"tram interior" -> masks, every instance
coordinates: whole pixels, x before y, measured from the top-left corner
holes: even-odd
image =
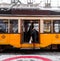
[[[18,21],[16,20],[10,20],[4,19],[0,19],[0,33],[18,33]]]
[[[23,25],[22,29],[23,27],[22,32],[23,36],[22,39],[22,43],[39,43],[39,21],[37,20],[23,20]]]
[[[43,32],[46,33],[60,33],[60,20],[52,20],[54,21],[48,20],[50,21],[46,20],[48,21],[44,21],[44,27]]]

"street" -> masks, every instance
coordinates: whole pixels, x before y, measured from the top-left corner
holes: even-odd
[[[0,53],[0,61],[60,61],[60,52],[39,52],[41,53],[31,54],[25,54],[15,53],[17,54],[13,53]],[[38,59],[38,57],[39,57],[39,58]]]

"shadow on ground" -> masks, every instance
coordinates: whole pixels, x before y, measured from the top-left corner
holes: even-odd
[[[41,49],[19,49],[13,48],[15,49],[5,49],[0,51],[0,53],[5,53],[18,54],[40,54],[42,52],[60,52],[60,50],[53,50]]]

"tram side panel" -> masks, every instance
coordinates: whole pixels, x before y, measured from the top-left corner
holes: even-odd
[[[20,40],[21,37],[19,32],[18,34],[18,18],[17,20],[15,19],[0,19],[0,45],[8,45],[6,46],[10,45],[17,48],[20,48],[20,44],[21,44],[20,42],[21,38]]]
[[[40,23],[40,36],[39,36],[39,41],[40,41],[40,43],[34,43],[34,46],[33,46],[33,43],[30,44],[29,43],[26,43],[26,44],[24,43],[24,44],[21,44],[21,41],[22,41],[22,36],[21,33],[16,32],[16,33],[8,33],[7,29],[8,30],[7,27],[3,27],[3,26],[7,26],[8,21],[7,20],[0,20],[0,45],[10,45],[17,48],[21,48],[22,47],[23,48],[23,47],[28,47],[28,48],[32,47],[33,48],[35,46],[35,47],[43,48],[48,46],[52,44],[60,44],[60,34],[59,34],[60,33],[60,29],[59,26],[60,26],[60,20],[56,20],[57,22],[53,21],[53,23],[52,23],[52,20],[50,21],[49,19],[48,21],[45,20],[45,21],[43,21],[41,20],[41,23]],[[14,27],[15,25],[17,26],[17,20],[14,21],[14,20],[10,20],[11,22],[10,23],[11,25],[10,26],[12,26],[12,24],[14,24],[14,26],[11,29],[14,29],[15,28],[15,31],[18,27],[17,28],[16,27]],[[53,26],[55,26],[54,28]],[[14,30],[13,32],[15,32]],[[15,21],[16,21],[16,24]],[[12,31],[9,31],[12,32]],[[1,23],[3,23],[1,24]],[[54,24],[56,24],[54,25]],[[54,30],[56,30],[54,31]],[[52,24],[52,25],[51,24]],[[52,25],[53,25],[53,26]],[[2,27],[2,28],[1,28]],[[52,27],[53,27],[53,28]],[[6,29],[5,28],[6,28]],[[53,31],[53,32],[52,31]],[[53,33],[54,32],[54,33]]]
[[[51,45],[52,39],[52,35],[50,34],[40,34],[40,47],[43,47],[41,48],[46,47],[50,45]]]
[[[20,48],[21,44],[20,42],[21,36],[20,34],[0,34],[0,45],[8,45],[6,46],[10,45],[17,48]]]
[[[9,41],[10,37],[9,36],[11,35],[7,34],[0,34],[0,45],[9,45]]]
[[[41,31],[42,33],[40,34],[40,47],[46,47],[50,45],[55,44],[57,45],[57,44],[60,44],[60,20],[45,20],[41,22],[42,25],[41,25],[41,30],[43,30]],[[42,27],[43,26],[43,27]],[[43,32],[42,31],[43,31]]]
[[[10,38],[9,41],[11,42],[9,42],[11,46],[18,48],[22,47],[21,46],[21,41],[20,43],[21,39],[21,35],[19,34],[10,34]]]
[[[49,46],[47,45],[51,45],[52,37],[51,33],[49,32],[51,32],[50,29],[50,20],[40,20],[40,47],[43,48]]]

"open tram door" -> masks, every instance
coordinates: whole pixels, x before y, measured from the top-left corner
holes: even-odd
[[[22,24],[21,27],[21,48],[39,48],[39,42],[40,44],[39,35],[39,30],[40,32],[39,27],[40,29],[39,24],[40,23],[39,20],[22,20],[21,23]]]

